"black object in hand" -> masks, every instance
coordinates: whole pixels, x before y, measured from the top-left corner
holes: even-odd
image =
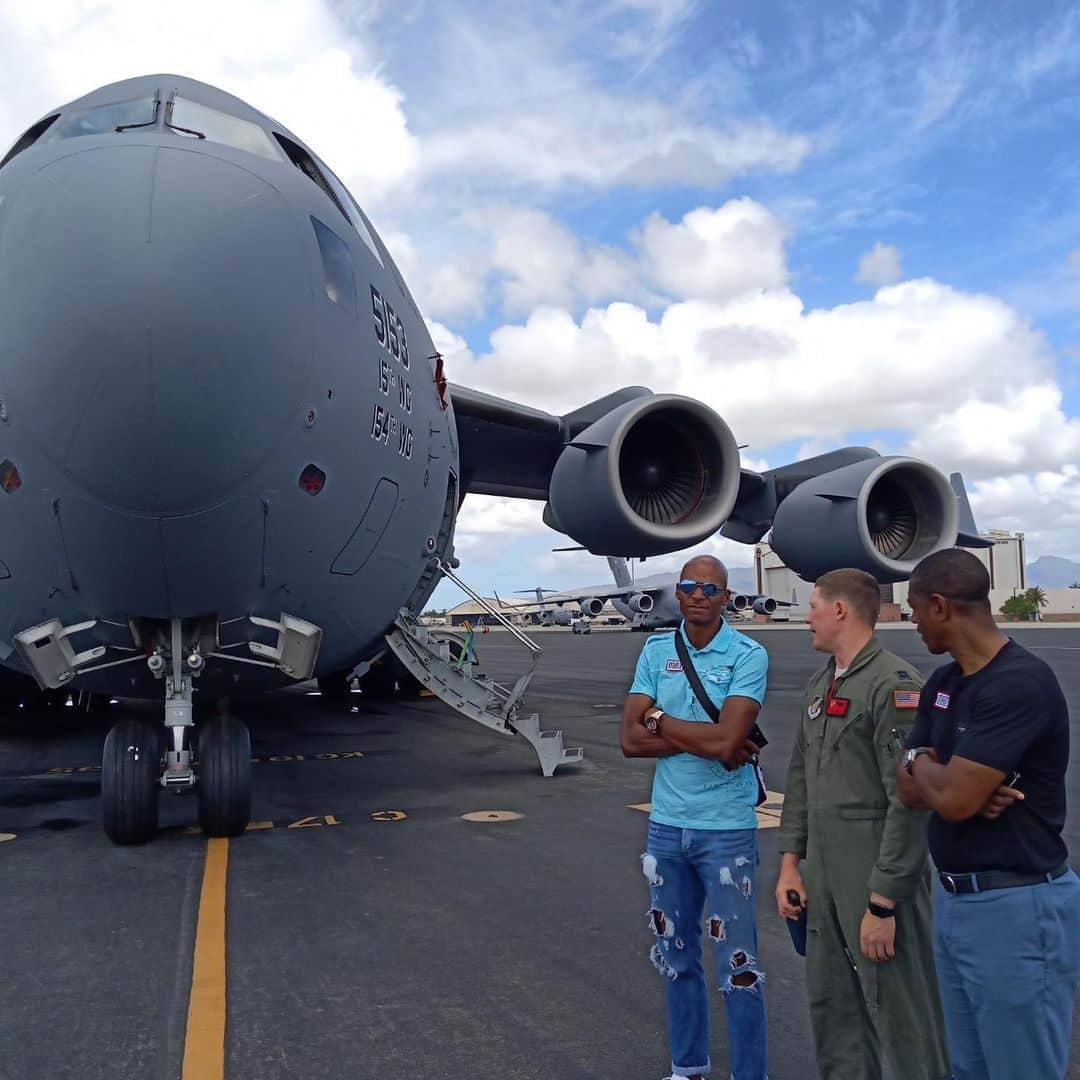
[[[799,956],[806,956],[807,925],[807,912],[802,903],[799,893],[793,889],[788,889],[786,895],[789,903],[801,910],[798,920],[785,919],[792,939],[793,945]]]

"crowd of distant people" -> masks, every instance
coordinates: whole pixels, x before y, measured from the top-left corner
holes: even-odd
[[[825,574],[815,585],[807,621],[814,645],[826,658],[803,692],[785,788],[774,898],[802,955],[818,1072],[826,1080],[881,1080],[884,1058],[901,1080],[1015,1080],[1064,1078],[1068,1069],[1074,1001],[1080,977],[1080,880],[1068,864],[1063,832],[1069,737],[1067,704],[1051,667],[999,630],[990,608],[988,572],[973,554],[954,548],[928,556],[912,572],[908,596],[918,630],[930,653],[953,658],[926,678],[910,662],[885,649],[875,634],[881,592],[871,575],[848,568]],[[767,688],[768,651],[724,621],[730,595],[726,567],[712,556],[687,562],[676,589],[684,621],[679,629],[646,641],[624,709],[620,740],[626,756],[657,758],[643,870],[649,886],[653,965],[665,982],[672,1080],[699,1080],[710,1073],[710,1013],[703,957],[704,939],[711,941],[726,1014],[733,1080],[767,1080],[765,989],[754,907],[759,856],[755,809],[766,797],[759,756],[767,741],[757,722]]]

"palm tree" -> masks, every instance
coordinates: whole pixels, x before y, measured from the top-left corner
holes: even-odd
[[[1049,602],[1044,588],[1036,586],[1027,589],[1024,595],[1027,600],[1033,605],[1036,619],[1039,619],[1039,612],[1041,608],[1047,606]]]

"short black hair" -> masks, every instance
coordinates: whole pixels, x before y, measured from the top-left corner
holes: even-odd
[[[728,588],[729,578],[728,571],[724,563],[714,555],[702,554],[692,558],[685,563],[680,574],[680,578],[685,578],[688,569],[696,563],[704,563],[711,564],[712,567],[723,580],[724,588]]]
[[[919,562],[912,573],[909,583],[909,592],[928,597],[937,594],[957,604],[972,607],[989,606],[990,577],[985,565],[971,552],[956,547],[931,554]]]

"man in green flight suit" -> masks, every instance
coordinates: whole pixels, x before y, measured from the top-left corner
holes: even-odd
[[[873,631],[880,609],[880,590],[873,576],[847,568],[826,574],[816,582],[808,622],[816,649],[831,654],[828,663],[812,677],[805,691],[788,774],[779,840],[782,861],[775,894],[781,916],[794,920],[801,914],[787,894],[797,893],[807,912],[807,979],[811,1021],[820,1073],[824,1080],[881,1080],[883,1049],[896,1075],[909,1080],[941,1080],[950,1074],[933,957],[926,814],[906,809],[896,794],[896,768],[907,734],[915,722],[922,679],[910,663],[884,649]],[[798,867],[806,859],[805,881]]]

